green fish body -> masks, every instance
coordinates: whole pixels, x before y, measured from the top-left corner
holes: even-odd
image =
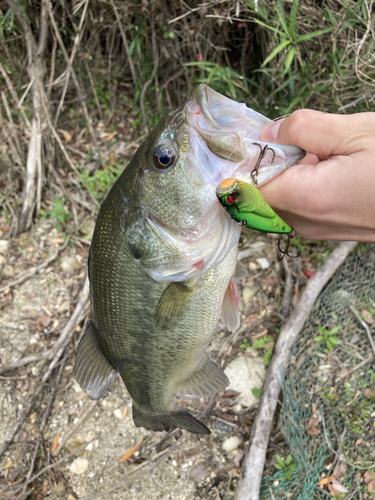
[[[270,122],[267,118],[201,85],[185,105],[165,117],[148,136],[108,194],[99,211],[89,253],[89,271],[92,320],[78,347],[74,370],[75,378],[92,399],[102,398],[119,372],[133,401],[133,418],[136,426],[159,431],[180,427],[204,435],[210,432],[205,425],[175,404],[174,396],[206,397],[224,389],[229,382],[225,374],[205,353],[220,317],[232,332],[239,327],[238,295],[234,277],[238,275],[237,252],[240,228],[221,207],[216,198],[215,189],[220,181],[234,175],[250,175],[260,148],[252,145],[253,137],[257,138],[262,127]],[[265,180],[298,161],[303,153],[297,148],[275,145],[276,157],[272,166],[265,161],[259,171]]]

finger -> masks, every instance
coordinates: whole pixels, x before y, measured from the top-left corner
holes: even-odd
[[[339,115],[324,113],[317,111],[304,109],[296,111],[289,117],[266,126],[261,132],[260,139],[265,142],[295,145],[310,153],[320,156],[341,155],[348,155],[359,151],[368,147],[370,138],[374,136],[375,128],[375,113],[361,113],[350,115]]]

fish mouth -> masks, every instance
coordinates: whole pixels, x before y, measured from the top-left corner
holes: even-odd
[[[302,159],[305,155],[305,151],[295,146],[266,143],[259,139],[260,131],[272,121],[259,113],[249,108],[243,103],[239,103],[216,92],[205,84],[201,84],[193,92],[192,99],[187,106],[187,117],[191,128],[190,143],[202,172],[204,182],[215,187],[226,178],[231,177],[253,184],[255,179],[253,172],[257,165],[256,185],[265,184]],[[265,153],[258,166],[258,160],[262,150],[266,147]]]

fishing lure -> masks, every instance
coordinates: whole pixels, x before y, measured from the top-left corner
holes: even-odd
[[[221,182],[216,189],[216,194],[220,203],[233,219],[249,228],[264,232],[283,234],[288,234],[288,240],[284,250],[281,249],[279,239],[278,246],[281,255],[279,262],[283,259],[285,255],[292,257],[296,257],[289,254],[290,241],[296,235],[293,230],[268,204],[260,192],[255,186],[233,178],[229,178]]]

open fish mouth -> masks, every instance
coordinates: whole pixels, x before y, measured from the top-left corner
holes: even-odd
[[[253,184],[261,185],[268,182],[299,161],[305,156],[305,152],[297,147],[266,143],[259,139],[260,131],[272,121],[259,113],[249,108],[245,104],[234,101],[214,91],[206,85],[202,84],[195,89],[192,99],[187,106],[188,116],[188,121],[191,127],[190,138],[190,147],[201,170],[202,180],[215,188],[225,178],[232,177]],[[263,149],[264,154],[262,160],[258,162]],[[254,176],[254,167],[257,167],[257,177]]]

